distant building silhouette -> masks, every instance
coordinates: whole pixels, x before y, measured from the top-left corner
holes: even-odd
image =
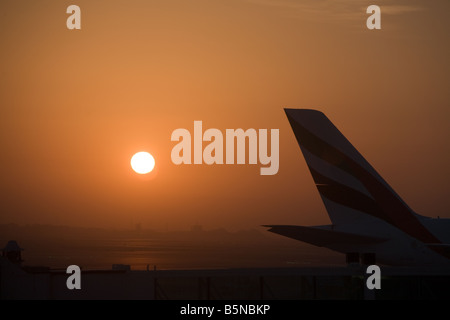
[[[7,244],[2,250],[2,256],[6,258],[10,261],[16,264],[20,264],[23,261],[21,256],[21,252],[23,249],[19,247],[18,243],[14,240],[10,240]]]

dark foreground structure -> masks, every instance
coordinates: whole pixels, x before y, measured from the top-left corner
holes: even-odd
[[[81,270],[81,289],[68,290],[66,282],[70,275],[64,270],[56,270],[44,267],[23,267],[0,256],[0,299],[134,299],[167,300],[173,299],[184,300],[273,300],[358,299],[450,299],[450,270],[435,268],[422,269],[381,267],[381,290],[368,290],[366,284],[366,265],[350,265],[346,267],[255,269],[187,270],[160,270],[134,271],[126,266],[115,266],[115,270]]]

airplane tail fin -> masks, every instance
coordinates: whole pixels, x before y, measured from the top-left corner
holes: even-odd
[[[368,215],[381,219],[426,243],[436,242],[436,238],[423,226],[418,217],[394,191],[325,115],[320,111],[305,109],[284,109],[319,192],[332,222],[335,226],[344,225],[348,222],[362,221]]]

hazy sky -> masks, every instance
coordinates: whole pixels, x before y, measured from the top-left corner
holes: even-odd
[[[450,137],[450,26],[448,22],[449,0],[416,1],[246,0],[64,1],[8,1],[0,1],[0,222],[37,223],[85,226],[128,227],[140,222],[144,228],[169,229],[187,228],[197,223],[207,228],[224,227],[230,229],[256,227],[262,224],[328,224],[329,220],[282,108],[317,108],[325,113],[412,208],[422,215],[449,217]],[[280,129],[280,170],[275,176],[259,176],[260,165],[174,165],[169,155],[175,143],[170,140],[173,129],[184,128],[193,131],[193,120],[203,120],[203,128],[255,128]],[[133,153],[144,150],[153,153],[157,169],[146,178],[131,171],[129,162]],[[371,3],[381,6],[382,30],[368,30],[366,9]],[[68,30],[66,9],[71,3],[81,7],[81,30]]]

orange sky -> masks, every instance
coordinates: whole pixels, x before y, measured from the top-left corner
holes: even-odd
[[[130,227],[139,221],[144,228],[169,229],[188,228],[197,222],[207,228],[224,227],[228,229],[249,228],[265,224],[328,224],[329,220],[282,108],[319,108],[327,115],[411,207],[422,215],[449,217],[450,137],[450,47],[448,15],[450,4],[447,0],[426,1],[330,1],[221,0],[77,1],[1,1],[0,6],[0,187],[0,222],[63,224],[85,226]],[[276,176],[260,176],[259,165],[173,165],[170,158],[172,131],[178,128],[193,130],[193,120],[203,120],[203,128],[269,128],[280,128],[280,169]],[[137,175],[130,168],[129,161],[134,152],[147,150],[156,158],[156,170],[147,179]],[[378,3],[382,12],[382,29],[371,31],[366,28],[366,7]],[[81,7],[82,30],[66,29],[66,9],[71,3]]]

